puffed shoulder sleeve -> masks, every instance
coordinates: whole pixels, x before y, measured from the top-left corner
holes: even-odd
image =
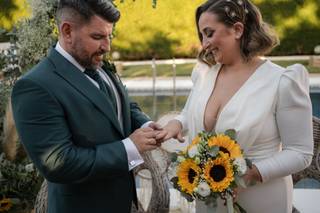
[[[188,110],[192,101],[192,99],[194,92],[194,88],[197,81],[200,75],[200,72],[202,72],[210,68],[209,67],[209,66],[202,62],[198,61],[197,62],[194,67],[191,76],[191,78],[193,85],[189,94],[185,105],[183,109],[179,115],[174,118],[179,121],[180,121],[181,125],[182,123],[183,131],[188,130],[187,113]]]
[[[257,163],[257,166],[264,182],[270,179],[286,176],[297,172],[306,168],[311,163],[313,154],[313,137],[312,114],[312,107],[309,92],[309,86],[308,73],[304,66],[297,64],[289,66],[281,76],[278,89],[276,108],[276,120],[282,144],[282,151],[270,158]]]

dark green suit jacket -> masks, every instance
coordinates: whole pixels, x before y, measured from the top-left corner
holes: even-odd
[[[47,57],[15,83],[12,94],[12,102],[14,117],[20,138],[28,153],[36,166],[48,181],[48,213],[125,213],[130,212],[131,204],[136,194],[133,176],[128,167],[127,153],[121,140],[127,137],[136,129],[149,120],[147,116],[141,112],[137,105],[129,102],[128,95],[122,83],[110,71],[105,70],[115,84],[121,98],[123,119],[123,132],[121,129],[115,111],[107,97],[79,70],[53,48]]]

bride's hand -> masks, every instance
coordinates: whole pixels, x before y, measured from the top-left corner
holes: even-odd
[[[173,138],[177,139],[180,142],[184,142],[184,139],[182,135],[182,127],[181,123],[177,120],[171,120],[162,128],[167,131],[167,136],[163,139],[166,140]]]
[[[262,182],[262,178],[260,173],[257,167],[253,164],[251,169],[248,169],[243,177],[244,180],[247,186],[253,185],[258,182]]]
[[[255,165],[252,165],[252,168],[247,170],[243,177],[243,179],[245,183],[247,186],[251,186],[258,182],[262,182],[262,178],[260,173],[259,171]],[[236,203],[239,193],[245,188],[239,187],[238,187],[234,189],[232,195],[234,203],[235,201]]]

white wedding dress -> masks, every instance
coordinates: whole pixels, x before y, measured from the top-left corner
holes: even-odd
[[[251,159],[261,173],[263,183],[247,188],[240,192],[238,198],[239,204],[249,213],[292,213],[292,194],[293,188],[291,174],[299,171],[305,168],[311,163],[313,152],[312,119],[312,113],[307,72],[302,65],[293,65],[285,69],[267,60],[262,64],[256,70],[238,91],[234,95],[225,106],[217,119],[214,131],[223,133],[227,129],[235,129],[238,142],[244,151],[245,157]],[[192,74],[193,87],[183,111],[175,118],[181,122],[184,130],[188,130],[189,142],[203,129],[204,110],[214,87],[216,78],[221,66],[218,64],[210,68],[205,64],[198,62],[195,67]],[[200,202],[196,202],[196,213],[207,213],[207,207]],[[217,213],[227,212],[225,207],[219,202]]]

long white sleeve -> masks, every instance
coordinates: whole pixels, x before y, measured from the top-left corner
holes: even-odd
[[[313,142],[312,109],[309,94],[309,87],[307,71],[302,65],[294,65],[289,67],[288,67],[281,77],[278,90],[278,97],[276,109],[276,120],[282,144],[282,151],[276,154],[271,157],[255,163],[261,174],[263,182],[279,177],[290,175],[306,168],[311,162],[313,154]]]

